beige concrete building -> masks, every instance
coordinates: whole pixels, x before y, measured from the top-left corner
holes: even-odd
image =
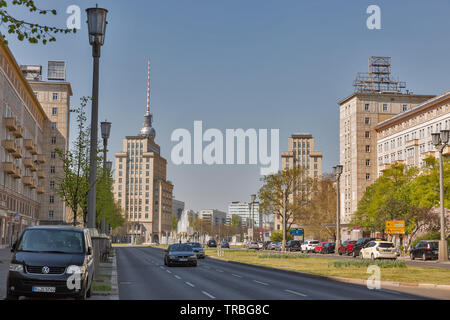
[[[124,210],[126,219],[130,226],[129,235],[138,236],[145,242],[159,242],[168,238],[171,230],[173,191],[173,184],[168,180],[166,171],[167,161],[160,154],[160,147],[155,141],[155,131],[152,127],[152,115],[150,111],[150,74],[149,77],[147,100],[147,110],[143,127],[138,135],[125,137],[123,141],[123,151],[116,153],[114,185],[114,197]]]
[[[430,156],[439,157],[437,150],[432,144],[431,134],[435,132],[440,132],[441,129],[450,129],[450,91],[426,101],[407,111],[397,115],[379,123],[375,128],[377,135],[377,148],[378,154],[377,169],[378,175],[382,174],[384,170],[388,169],[392,163],[397,162],[405,163],[408,166],[422,167],[425,158]],[[443,156],[450,156],[450,147],[447,146],[443,151]]]
[[[48,146],[51,142],[45,139],[51,127],[50,121],[36,97],[32,88],[23,75],[20,68],[11,52],[7,46],[0,44],[0,118],[1,127],[0,136],[1,144],[0,148],[1,158],[0,183],[0,245],[4,245],[17,238],[26,226],[38,224],[40,205],[44,200],[44,192],[47,181],[45,177],[43,164],[48,161]]]
[[[315,140],[311,134],[307,133],[294,133],[288,140],[289,152],[282,152],[282,168],[287,169],[297,167],[303,167],[305,174],[305,176],[314,180],[320,179],[322,175],[322,153],[315,150]],[[305,183],[301,183],[306,181],[300,181],[300,185],[299,190],[294,191],[294,196],[302,196],[308,193],[310,187]],[[282,220],[276,214],[274,217],[274,224],[275,230],[282,230]]]
[[[46,162],[42,164],[42,171],[40,175],[45,176],[47,180],[46,184],[42,186],[43,190],[43,194],[39,212],[40,224],[51,224],[64,222],[68,222],[68,209],[61,198],[57,194],[55,189],[58,179],[63,176],[63,164],[56,153],[56,149],[67,151],[69,147],[70,113],[70,98],[72,95],[71,83],[65,82],[65,70],[62,74],[59,80],[46,81],[42,81],[42,66],[36,66],[22,65],[21,68],[24,75],[28,81],[42,107],[50,121],[50,130],[46,131],[43,139],[49,143],[46,143],[48,157]]]
[[[358,202],[362,197],[367,187],[376,180],[378,175],[377,166],[378,155],[377,150],[377,135],[375,128],[378,124],[401,113],[405,113],[435,96],[429,95],[417,95],[409,92],[403,93],[404,84],[390,80],[390,57],[372,57],[369,61],[369,74],[358,75],[355,82],[356,92],[339,102],[340,114],[340,163],[343,167],[343,173],[341,177],[340,198],[341,208],[342,240],[352,237],[351,231],[344,226],[350,221],[353,214],[357,209]]]

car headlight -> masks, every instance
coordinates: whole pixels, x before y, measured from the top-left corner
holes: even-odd
[[[177,256],[169,255],[169,259],[175,259],[176,257]]]
[[[23,265],[21,264],[10,264],[9,269],[9,271],[18,272],[23,272]]]
[[[69,274],[73,274],[77,273],[84,274],[86,270],[85,266],[82,266],[72,265],[68,267],[67,268],[66,273]]]
[[[190,259],[195,259],[196,257],[195,253],[194,255],[189,256]]]

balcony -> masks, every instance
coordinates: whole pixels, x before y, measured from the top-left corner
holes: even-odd
[[[33,140],[29,139],[25,139],[23,140],[24,144],[24,147],[31,152],[33,150],[36,148],[35,143],[34,144]]]
[[[405,146],[406,148],[414,146],[418,146],[419,144],[419,139],[414,139],[407,141],[405,144]]]
[[[37,193],[39,194],[43,194],[45,191],[44,186],[37,186]]]
[[[18,158],[22,158],[23,156],[22,152],[22,148],[18,146],[17,146],[16,150],[12,153],[13,157],[17,159]]]
[[[391,167],[391,164],[389,164],[385,163],[385,164],[380,165],[380,171],[383,172]]]
[[[40,179],[45,179],[46,177],[46,175],[44,170],[41,170],[37,171],[37,177]]]
[[[32,158],[24,158],[23,163],[25,167],[30,169],[32,171],[36,171],[37,169],[37,168]]]
[[[24,130],[23,127],[19,126],[17,126],[17,128],[13,133],[13,135],[17,138],[23,138],[23,134]]]
[[[3,171],[8,174],[15,174],[16,170],[16,167],[14,163],[10,162],[3,162]]]
[[[36,187],[36,183],[33,177],[31,176],[26,176],[22,178],[22,181],[25,186],[29,186],[30,188],[35,189]]]
[[[13,132],[17,130],[17,123],[15,118],[9,117],[8,118],[4,118],[5,125],[7,129]]]
[[[14,174],[13,175],[14,178],[17,179],[21,178],[22,176],[22,172],[21,168],[17,167],[16,166],[16,170]]]
[[[8,140],[3,140],[2,146],[9,152],[15,152],[17,148],[17,145],[15,141],[14,140],[6,139]]]
[[[41,154],[38,154],[37,157],[37,161],[42,164],[46,162],[46,160],[45,155]]]

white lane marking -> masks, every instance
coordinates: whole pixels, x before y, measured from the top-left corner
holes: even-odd
[[[270,284],[262,282],[257,280],[253,280],[254,282],[264,285],[268,286]]]
[[[231,274],[234,276],[240,278],[242,278],[242,276],[235,274]]]
[[[308,296],[302,293],[297,292],[292,290],[286,289],[285,291],[289,293],[290,293],[301,296],[305,297]]]
[[[218,272],[225,272],[223,270],[217,269],[215,270]]]
[[[192,287],[196,287],[191,283],[189,282],[185,282],[186,284]]]
[[[165,271],[168,273],[173,273],[171,271],[167,270]]]
[[[164,270],[166,269],[162,266],[159,267],[163,270]]]
[[[212,299],[215,299],[215,297],[207,292],[205,291],[203,291],[201,292]]]
[[[177,275],[174,275],[175,278],[180,279],[181,279],[181,277]]]

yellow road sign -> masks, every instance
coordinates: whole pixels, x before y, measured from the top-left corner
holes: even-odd
[[[386,226],[385,233],[390,234],[404,234],[405,232],[405,225],[404,221],[400,220],[401,221],[386,221]]]

